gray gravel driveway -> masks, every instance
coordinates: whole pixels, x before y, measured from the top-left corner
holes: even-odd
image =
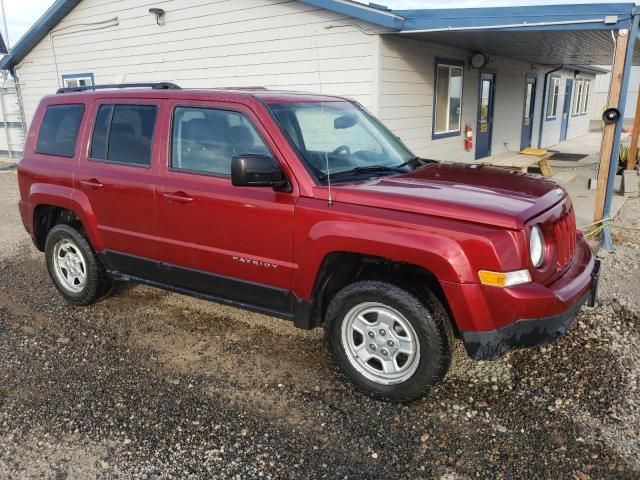
[[[640,425],[638,383],[640,359],[640,236],[628,230],[617,253],[605,259],[604,307],[580,314],[579,323],[568,336],[549,346],[514,352],[494,362],[471,362],[459,346],[451,374],[429,397],[406,406],[374,402],[341,382],[324,350],[321,331],[301,332],[286,322],[142,286],[124,286],[117,295],[91,307],[71,307],[62,300],[47,277],[43,256],[33,248],[17,216],[16,172],[0,172],[0,479],[164,478],[443,478],[566,479],[640,478]],[[623,221],[638,226],[640,201],[634,200],[625,207]]]

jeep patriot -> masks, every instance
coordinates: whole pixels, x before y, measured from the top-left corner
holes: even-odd
[[[404,402],[418,398],[443,379],[450,365],[454,338],[459,338],[472,359],[493,359],[510,350],[551,341],[566,333],[585,301],[595,302],[598,266],[576,225],[571,202],[565,191],[550,180],[483,165],[434,161],[416,157],[393,133],[357,103],[338,97],[257,89],[187,90],[168,83],[65,88],[41,101],[33,120],[18,169],[21,217],[37,248],[45,254],[47,268],[57,289],[69,302],[85,306],[110,293],[115,281],[134,281],[289,320],[302,329],[324,326],[326,343],[340,373],[356,387],[382,400]]]

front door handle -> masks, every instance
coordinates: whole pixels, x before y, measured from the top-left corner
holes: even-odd
[[[85,179],[80,182],[83,187],[95,189],[100,189],[104,187],[104,185],[94,178],[90,178],[92,179]]]
[[[179,191],[180,192],[166,193],[163,194],[164,198],[170,201],[186,204],[191,203],[195,200],[194,199],[188,196],[185,192]]]

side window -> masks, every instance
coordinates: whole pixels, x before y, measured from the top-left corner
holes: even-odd
[[[222,176],[230,176],[231,160],[234,156],[255,154],[262,155],[270,155],[270,151],[251,122],[243,114],[231,111],[194,107],[176,107],[174,110],[172,128],[172,149],[170,165],[173,169],[204,173]]]
[[[552,76],[549,83],[546,116],[547,120],[551,120],[557,117],[558,102],[560,85],[560,77]]]
[[[84,105],[74,104],[72,105],[54,105],[47,107],[38,134],[35,151],[42,154],[69,157],[74,157],[77,138],[84,111]]]
[[[463,66],[455,64],[439,63],[436,66],[435,84],[434,135],[459,133],[461,129],[462,97],[463,83]]]
[[[157,112],[157,107],[152,105],[101,105],[97,114],[93,133],[90,154],[90,159],[102,160],[135,165],[147,166],[151,165],[151,154],[155,124]]]

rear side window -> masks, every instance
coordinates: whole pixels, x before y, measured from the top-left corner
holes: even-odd
[[[84,105],[78,104],[71,104],[69,105],[52,105],[47,107],[39,130],[35,150],[36,152],[42,154],[69,157],[74,156],[77,139],[84,111]]]
[[[146,166],[151,165],[151,152],[157,112],[157,107],[153,105],[125,105],[100,105],[96,118],[90,152],[90,158],[96,160],[103,160],[133,165]]]

